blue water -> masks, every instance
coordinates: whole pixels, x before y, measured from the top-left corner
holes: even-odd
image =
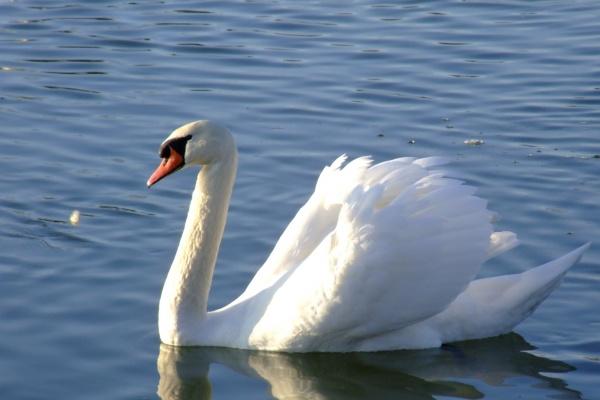
[[[194,179],[193,171],[183,171],[148,191],[144,184],[157,163],[157,146],[172,129],[189,120],[208,118],[224,123],[235,134],[240,150],[240,169],[210,299],[211,307],[223,306],[241,292],[299,206],[306,200],[322,167],[344,152],[354,156],[370,154],[377,160],[400,156],[446,155],[456,160],[452,168],[477,187],[492,209],[502,215],[497,228],[515,230],[523,245],[483,267],[482,276],[518,272],[558,256],[588,240],[600,242],[600,38],[598,1],[526,1],[486,2],[442,0],[426,2],[312,1],[47,1],[0,2],[0,394],[11,399],[81,398],[94,399],[211,398],[215,399],[314,398],[340,399],[387,398],[524,398],[599,399],[600,379],[600,246],[595,244],[558,290],[512,335],[424,351],[345,355],[286,355],[214,349],[177,350],[159,347],[155,316],[161,286],[178,241]],[[73,209],[82,212],[78,226],[68,223]],[[484,139],[482,146],[465,146],[467,139]]]

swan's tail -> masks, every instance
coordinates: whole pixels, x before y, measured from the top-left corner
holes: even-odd
[[[588,243],[554,260],[519,274],[515,274],[481,279],[473,281],[461,295],[443,312],[434,317],[436,325],[443,333],[443,342],[447,342],[488,337],[510,332],[515,326],[531,314],[537,307],[559,284],[570,267],[577,263],[591,243]]]

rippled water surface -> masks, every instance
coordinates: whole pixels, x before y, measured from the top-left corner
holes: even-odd
[[[97,399],[196,398],[330,398],[527,398],[598,399],[600,382],[599,245],[595,245],[560,287],[516,333],[504,337],[424,351],[347,355],[283,355],[212,349],[176,350],[159,346],[155,315],[161,286],[178,241],[194,180],[192,171],[184,171],[148,192],[144,183],[158,161],[155,150],[166,135],[183,122],[203,118],[221,121],[235,133],[240,150],[240,168],[210,300],[211,308],[229,303],[245,286],[288,221],[310,193],[320,169],[340,154],[371,155],[377,160],[403,155],[446,155],[456,160],[453,167],[503,216],[498,228],[515,230],[523,245],[485,266],[482,275],[518,272],[557,256],[589,240],[600,242],[600,51],[599,4],[594,1],[432,1],[428,2],[310,1],[47,1],[0,1],[0,389],[6,399],[78,398]],[[78,225],[68,222],[73,209],[81,211]],[[483,145],[465,146],[467,139],[484,140]]]

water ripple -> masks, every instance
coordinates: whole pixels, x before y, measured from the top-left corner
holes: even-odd
[[[193,181],[192,171],[183,171],[149,192],[144,183],[158,160],[155,149],[167,133],[183,122],[204,117],[221,121],[235,133],[240,150],[240,169],[210,301],[212,306],[224,305],[241,291],[290,219],[309,194],[319,171],[341,153],[372,155],[377,161],[396,156],[445,155],[456,160],[454,167],[489,200],[490,208],[504,216],[497,228],[516,230],[523,246],[484,267],[483,275],[517,272],[547,260],[600,235],[600,140],[600,75],[597,65],[599,5],[595,2],[447,1],[397,3],[349,2],[234,1],[60,2],[1,2],[0,75],[0,149],[0,233],[1,313],[0,342],[3,395],[12,398],[39,398],[39,388],[52,399],[84,392],[93,398],[151,398],[156,390],[156,302],[181,230]],[[596,391],[598,314],[594,308],[598,282],[598,252],[594,247],[581,266],[568,275],[562,287],[518,330],[548,358],[563,360],[577,368],[541,381],[527,373],[536,367],[527,356],[510,381],[510,391],[528,397],[571,396],[565,385],[591,399]],[[215,398],[236,398],[241,393],[264,398],[266,383],[217,368],[212,373]],[[454,377],[489,398],[499,398],[499,386],[474,378]],[[31,376],[35,365],[38,388],[23,384],[23,377]],[[82,212],[77,227],[68,223],[72,210]],[[484,146],[466,146],[468,139],[484,139]]]

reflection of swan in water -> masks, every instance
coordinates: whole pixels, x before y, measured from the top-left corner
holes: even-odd
[[[240,350],[220,348],[178,348],[161,345],[158,366],[160,377],[158,393],[163,400],[186,399],[211,399],[211,385],[208,378],[209,364],[214,363],[222,364],[245,375],[262,379],[269,384],[273,398],[350,399],[378,398],[432,399],[436,396],[472,399],[484,397],[486,387],[496,393],[511,380],[507,393],[518,393],[526,398],[555,395],[565,399],[580,399],[580,393],[567,388],[561,379],[546,376],[541,373],[560,373],[575,369],[564,362],[547,359],[525,352],[534,348],[517,334],[509,334],[492,339],[460,343],[441,349],[369,353],[351,353],[335,354],[329,353],[291,354]]]

